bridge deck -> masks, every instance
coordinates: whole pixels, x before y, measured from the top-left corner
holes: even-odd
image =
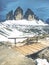
[[[41,43],[34,43],[32,44],[26,45],[18,47],[13,47],[13,49],[17,51],[26,56],[27,55],[33,54],[40,51],[41,50],[47,47],[49,47]]]

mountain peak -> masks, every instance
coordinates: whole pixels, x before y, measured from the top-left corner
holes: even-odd
[[[24,18],[30,21],[32,21],[34,18],[34,12],[30,9],[28,8],[26,12],[25,13]]]
[[[23,17],[23,9],[20,7],[19,7],[15,10],[14,15],[14,19],[17,20],[21,20]]]

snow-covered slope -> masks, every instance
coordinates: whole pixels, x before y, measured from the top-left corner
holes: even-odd
[[[31,21],[23,20],[7,20],[9,21],[1,22],[0,25],[0,41],[12,41],[13,42],[15,40],[9,40],[8,38],[12,37],[16,37],[25,36],[23,37],[28,36],[32,36],[37,35],[37,31],[32,30],[35,28],[36,30],[36,26],[40,26],[40,25],[44,26],[48,25],[46,24],[40,20],[39,21],[35,20]],[[23,39],[18,39],[17,42],[22,41],[25,39],[21,40]],[[37,29],[43,30],[42,29],[42,28],[43,27]],[[32,27],[35,26],[34,28]],[[41,31],[40,30],[40,32],[41,32]],[[42,32],[43,32],[44,31],[42,31]]]
[[[12,24],[23,25],[47,25],[42,21],[40,20],[38,21],[34,19],[35,20],[30,21],[26,20],[9,20],[4,22],[4,24]]]

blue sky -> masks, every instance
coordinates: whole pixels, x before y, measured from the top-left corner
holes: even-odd
[[[15,11],[15,10],[19,5],[24,11],[24,13],[27,9],[28,8],[32,9],[32,10],[39,18],[44,20],[45,22],[49,17],[49,0],[0,0],[0,21],[5,19],[6,18],[6,14],[11,10]]]

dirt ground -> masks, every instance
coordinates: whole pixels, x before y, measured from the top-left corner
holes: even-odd
[[[15,52],[12,48],[5,45],[0,45],[0,65],[35,65],[35,63],[33,59],[25,57],[16,51]]]

